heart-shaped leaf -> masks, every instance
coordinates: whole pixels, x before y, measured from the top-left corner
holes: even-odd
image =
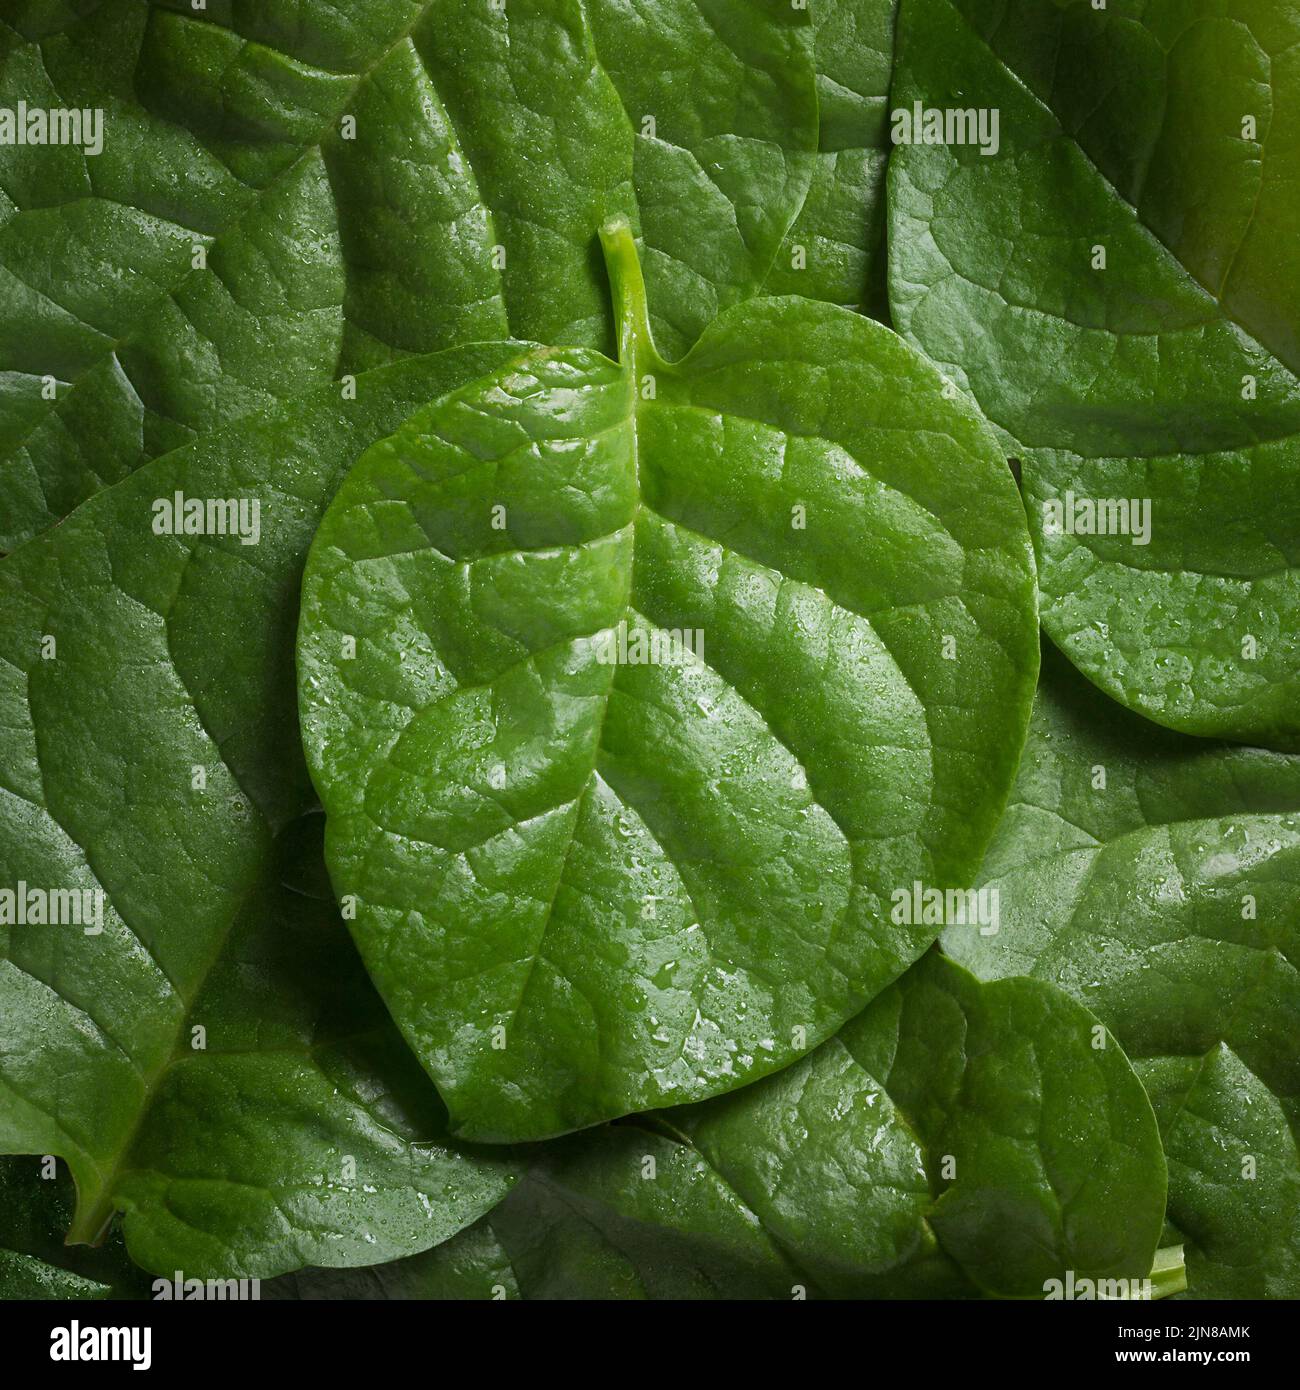
[[[368,452],[341,489],[315,538],[305,580],[299,655],[304,744],[327,813],[330,871],[372,978],[446,1099],[459,1134],[494,1140],[544,1137],[633,1111],[707,1097],[778,1069],[828,1036],[922,952],[939,928],[891,917],[891,894],[918,881],[946,887],[968,879],[996,820],[1018,751],[1036,666],[1032,577],[1023,517],[1011,478],[980,418],[944,397],[937,373],[886,329],[847,311],[796,299],[759,300],[722,316],[683,361],[669,365],[654,351],[630,230],[614,223],[604,231],[622,327],[620,364],[580,349],[544,349],[442,399]]]

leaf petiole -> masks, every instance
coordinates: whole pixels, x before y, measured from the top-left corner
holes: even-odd
[[[637,378],[642,368],[649,370],[666,365],[656,349],[649,321],[645,284],[630,223],[623,216],[607,220],[600,229],[600,237],[611,287],[615,318],[618,328],[619,361]]]

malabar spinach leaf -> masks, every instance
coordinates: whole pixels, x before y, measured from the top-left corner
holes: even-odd
[[[889,167],[891,303],[895,323],[973,394],[1021,463],[1048,633],[1086,675],[1116,700],[1173,729],[1281,747],[1300,747],[1300,345],[1300,251],[1291,230],[1300,218],[1300,16],[1293,7],[1215,0],[1166,5],[1114,0],[1101,11],[1085,3],[1005,3],[1001,0],[902,0],[893,108],[996,113],[1000,146],[989,156],[977,144],[903,143]]]
[[[887,319],[884,182],[889,148],[887,110],[893,59],[897,0],[811,0],[819,108],[819,147],[807,196],[763,287],[767,294],[791,293],[859,309],[879,319]]]
[[[1295,1022],[1300,1016],[1300,893],[1300,756],[1207,742],[1162,731],[1112,705],[1057,660],[1046,660],[1030,734],[1012,800],[988,853],[981,881],[999,888],[1000,929],[988,936],[971,927],[948,927],[943,947],[983,977],[1026,974],[1053,980],[1106,1020],[1135,1059],[1171,1055],[1199,1058],[1222,1041],[1288,1105],[1293,1122],[1300,1114],[1300,1063],[1294,1045]]]
[[[699,1105],[610,1125],[548,1145],[521,1185],[476,1227],[432,1251],[382,1269],[296,1276],[292,1288],[303,1296],[625,1298],[976,1297],[986,1293],[1040,1298],[1051,1278],[1143,1278],[1151,1270],[1165,1204],[1165,1169],[1151,1106],[1129,1064],[1092,1015],[1055,989],[1031,980],[982,985],[943,957],[931,953],[826,1045],[772,1078]],[[1177,1268],[1152,1293],[1180,1287]]]
[[[1151,1106],[1122,1049],[1095,1017],[1064,994],[1027,978],[983,984],[934,952],[840,1033],[847,1050],[881,1083],[921,1138],[936,1202],[929,1218],[943,1248],[981,1289],[1002,1296],[1041,1297],[1047,1281],[1071,1272],[1088,1279],[1142,1279],[1152,1270],[1165,1204],[1166,1169]]]
[[[20,7],[0,28],[0,105],[102,112],[101,145],[0,145],[0,438],[0,548],[9,548],[142,463],[242,414],[342,374],[467,342],[516,336],[611,350],[613,331],[593,236],[603,217],[622,212],[638,227],[664,344],[683,351],[719,310],[760,288],[818,173],[816,236],[803,291],[818,289],[822,255],[836,263],[826,291],[846,295],[841,262],[858,257],[874,180],[846,153],[843,177],[819,166],[818,93],[810,13],[783,0],[658,0],[637,8],[612,0],[366,0],[341,7],[325,0],[193,10],[188,0],[109,0]],[[858,0],[827,42],[829,75],[847,67],[859,16],[887,15],[888,0]],[[881,63],[861,75],[865,101],[883,93]],[[836,119],[827,139],[859,141],[850,118]]]
[[[1058,656],[1046,659],[1031,730],[1012,801],[987,857],[982,885],[999,893],[1000,930],[989,936],[967,927],[948,927],[943,948],[984,978],[1026,975],[1051,981],[1081,1000],[1111,1027],[1162,1098],[1182,1088],[1187,1107],[1161,1101],[1171,1165],[1170,1214],[1189,1241],[1191,1292],[1198,1296],[1197,1260],[1205,1258],[1217,1267],[1205,1289],[1290,1286],[1295,1297],[1294,1269],[1276,1254],[1275,1242],[1290,1239],[1277,1212],[1296,1172],[1295,1142],[1278,1131],[1278,1115],[1300,1121],[1300,1067],[1295,1044],[1300,1002],[1300,756],[1180,737],[1121,710],[1072,672]],[[1267,1229],[1251,1255],[1232,1234]],[[1244,1177],[1240,1160],[1256,1154],[1259,1178]]]
[[[327,814],[330,868],[372,978],[449,1105],[458,1134],[488,1140],[535,1138],[727,1090],[780,1068],[830,1034],[924,950],[938,929],[890,919],[891,894],[901,885],[964,883],[995,824],[1020,746],[1036,663],[1033,585],[1025,527],[1012,480],[981,420],[943,397],[937,373],[885,328],[839,308],[791,298],[751,302],[722,316],[681,363],[664,363],[652,345],[636,256],[627,224],[610,224],[605,235],[622,327],[620,364],[580,349],[541,349],[444,398],[367,452],[339,492],[314,540],[305,580],[299,656],[304,741]]]
[[[339,1269],[310,1268],[263,1283],[260,1296],[265,1300],[395,1300],[514,1301],[521,1297],[512,1262],[499,1242],[488,1215],[443,1243],[417,1255],[367,1268]]]
[[[1190,1295],[1199,1298],[1300,1299],[1300,1161],[1296,1141],[1277,1099],[1226,1045],[1220,1044],[1201,1058],[1158,1058],[1137,1064],[1157,1111],[1169,1166],[1169,1215],[1176,1237],[1185,1243]]]
[[[297,747],[291,657],[298,579],[309,536],[337,480],[367,443],[388,433],[420,403],[519,355],[518,345],[499,344],[419,358],[359,377],[354,401],[330,387],[148,465],[0,563],[0,720],[8,731],[0,752],[0,885],[9,897],[0,943],[0,1150],[65,1157],[78,1187],[72,1239],[94,1240],[119,1210],[134,1259],[163,1274],[268,1276],[302,1266],[372,1263],[377,1253],[408,1254],[446,1238],[496,1203],[514,1176],[508,1154],[473,1155],[446,1140],[445,1113],[369,986],[329,896],[319,898],[320,815],[313,816]],[[261,508],[258,544],[245,546],[238,535],[172,535],[155,531],[159,504],[180,497],[254,500]],[[15,907],[74,894],[85,925],[44,925]]]

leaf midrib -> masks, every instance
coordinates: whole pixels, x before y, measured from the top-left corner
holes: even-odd
[[[619,325],[620,363],[627,393],[631,480],[636,500],[629,517],[619,529],[631,532],[622,620],[632,617],[636,556],[635,536],[638,520],[650,514],[668,525],[679,526],[695,535],[701,534],[656,512],[645,503],[641,467],[639,422],[641,403],[638,386],[642,364],[665,376],[673,374],[673,367],[660,359],[648,335],[648,321],[644,320],[645,301],[629,288],[627,300],[616,298],[616,305],[623,305],[624,321]],[[515,1000],[506,1016],[512,1023],[518,1016],[532,982],[553,918],[554,910],[578,833],[585,801],[596,778],[601,742],[618,676],[618,665],[612,665],[592,743],[592,765],[573,805],[571,825],[551,895],[543,909],[542,927],[534,942]],[[811,771],[772,727],[771,719],[755,706],[751,706],[776,744],[786,751],[803,772],[811,799],[824,811],[847,847],[855,841],[815,793]],[[934,745],[928,709],[920,699],[893,653],[889,652],[896,672],[924,710],[931,749]],[[830,602],[866,622],[889,651],[870,618],[838,602],[818,586],[811,585]],[[668,408],[706,409],[688,401],[673,401]],[[703,539],[738,555],[732,546],[704,535]],[[782,428],[765,421],[752,421],[778,431]],[[736,688],[719,672],[715,672],[731,690]],[[755,564],[769,570],[774,567],[754,559]],[[704,920],[698,920],[702,931],[705,926]],[[699,917],[692,904],[692,914]]]

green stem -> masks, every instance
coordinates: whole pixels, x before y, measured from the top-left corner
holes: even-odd
[[[635,379],[643,369],[652,371],[664,365],[655,347],[649,321],[645,285],[632,231],[627,218],[617,217],[606,221],[599,231],[611,286],[618,337],[619,359]]]
[[[1152,1287],[1151,1298],[1155,1300],[1185,1291],[1188,1287],[1183,1246],[1177,1245],[1160,1249],[1156,1252],[1150,1277]]]

